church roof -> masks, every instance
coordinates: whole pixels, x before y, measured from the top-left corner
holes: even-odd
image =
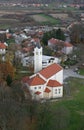
[[[4,43],[0,43],[0,49],[6,49],[6,45]]]
[[[63,85],[58,82],[59,81],[53,80],[49,80],[47,84],[48,87],[58,87]]]
[[[27,83],[31,86],[41,85],[45,84],[45,80],[44,80],[38,75],[37,75],[33,77],[28,80]]]
[[[54,75],[55,74],[62,70],[62,67],[59,65],[55,63],[52,64],[38,72],[41,74],[41,75],[47,79]]]

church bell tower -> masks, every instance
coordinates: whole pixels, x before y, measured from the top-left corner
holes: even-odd
[[[40,71],[41,69],[42,71],[42,47],[38,47],[34,48],[34,73],[36,73]]]

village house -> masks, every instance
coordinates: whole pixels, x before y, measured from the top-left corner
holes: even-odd
[[[5,43],[1,43],[0,41],[0,53],[1,55],[6,53],[6,51],[7,45]]]
[[[57,52],[57,51],[61,51],[63,53],[67,55],[72,53],[73,49],[73,45],[70,43],[66,41],[59,40],[59,39],[52,38],[48,40],[48,46],[52,49]]]
[[[68,42],[64,42],[64,47],[62,48],[62,52],[66,54],[67,55],[72,53],[73,49],[73,45],[72,44]]]
[[[22,41],[26,39],[28,39],[28,37],[24,34],[26,33],[21,33],[23,32],[17,34],[17,33],[12,34],[14,35],[13,36],[15,40],[15,41],[17,44],[21,44]]]
[[[60,40],[53,38],[52,38],[48,40],[48,45],[51,49],[55,49],[57,45],[58,47]]]

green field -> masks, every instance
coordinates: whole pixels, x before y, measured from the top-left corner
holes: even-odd
[[[0,29],[6,29],[10,28],[10,25],[6,24],[0,24]]]
[[[62,118],[63,118],[63,121],[65,120],[65,118],[67,118],[68,124],[67,127],[64,129],[64,128],[61,128],[61,130],[84,130],[84,79],[71,78],[67,81],[68,83],[67,86],[65,86],[69,88],[69,91],[70,91],[70,95],[66,94],[66,91],[64,91],[65,94],[64,94],[64,99],[63,100],[59,100],[60,101],[54,102],[52,103],[52,107],[53,107],[53,112],[55,109],[61,110],[61,111],[59,111],[60,112],[59,115],[61,119],[60,120],[61,122]],[[65,113],[65,117],[63,113]],[[63,112],[62,114],[61,111]],[[64,117],[62,117],[63,115]],[[67,90],[65,89],[65,90]],[[58,118],[59,119],[59,117]],[[62,110],[61,109],[62,109]],[[64,110],[63,109],[64,109]],[[58,130],[59,130],[59,129]]]
[[[80,75],[84,75],[84,68],[80,68],[82,69],[79,69],[79,73]]]
[[[32,18],[37,22],[40,24],[49,25],[53,25],[60,24],[60,20],[53,18],[53,17],[43,13],[43,14],[32,15]]]

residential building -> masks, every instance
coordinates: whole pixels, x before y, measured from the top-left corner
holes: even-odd
[[[68,42],[64,42],[64,47],[62,48],[62,52],[67,55],[72,53],[73,49],[73,45],[72,44]]]
[[[6,52],[6,48],[7,48],[6,44],[0,42],[0,54],[5,54]]]

